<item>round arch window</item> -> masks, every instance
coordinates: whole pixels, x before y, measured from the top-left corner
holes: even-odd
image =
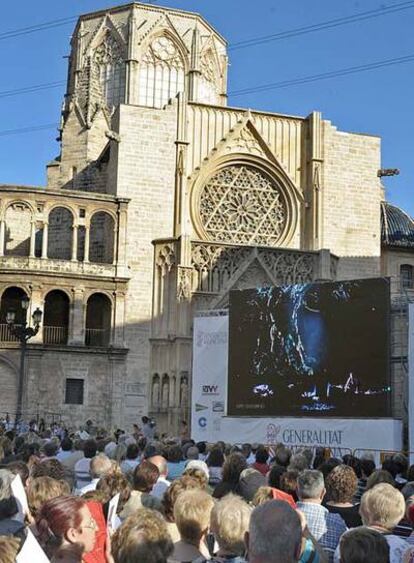
[[[208,179],[201,190],[199,208],[199,215],[202,227],[208,239],[220,242],[269,246],[275,246],[283,239],[289,222],[289,206],[283,191],[275,179],[259,168],[248,164],[239,164],[225,166]]]

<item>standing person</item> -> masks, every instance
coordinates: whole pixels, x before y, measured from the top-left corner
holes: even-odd
[[[328,556],[330,562],[333,561],[333,554],[339,543],[340,538],[347,529],[345,522],[339,514],[330,513],[325,507],[321,506],[321,504],[326,492],[324,482],[323,474],[317,470],[304,470],[298,477],[297,488],[298,486],[298,497],[297,508],[305,514],[308,528],[313,537],[318,541]]]
[[[145,438],[149,441],[154,439],[155,429],[155,422],[150,420],[147,416],[143,416],[141,420],[143,425],[142,428],[142,432]]]

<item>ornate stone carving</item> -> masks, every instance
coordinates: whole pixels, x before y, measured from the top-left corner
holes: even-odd
[[[259,249],[258,254],[259,258],[271,274],[275,284],[285,285],[290,284],[311,282],[315,277],[315,272],[317,255],[309,253],[291,252],[282,251],[278,252],[265,249]]]
[[[195,292],[212,293],[218,294],[227,289],[239,287],[254,287],[265,284],[271,285],[278,284],[309,283],[316,278],[318,254],[264,248],[233,247],[193,242],[192,247],[192,264],[197,282],[195,286]]]
[[[266,153],[260,145],[258,141],[247,127],[245,127],[240,130],[239,135],[229,141],[229,142],[224,148],[224,152],[246,152],[250,154],[254,154],[262,157],[267,158]]]
[[[162,276],[171,271],[172,267],[175,265],[176,261],[174,243],[168,243],[158,248],[157,252],[156,261],[156,265],[161,269]]]
[[[283,194],[276,182],[261,170],[252,166],[239,164],[226,167],[218,172],[207,181],[201,193],[199,213],[202,225],[207,236],[214,241],[269,246],[275,246],[281,238],[289,221],[287,205]]]
[[[142,63],[147,64],[155,64],[161,62],[171,67],[180,69],[184,67],[181,55],[173,42],[168,38],[164,36],[158,36],[150,45],[142,59]]]
[[[177,297],[178,301],[190,300],[191,296],[192,288],[192,279],[193,269],[186,267],[178,267],[177,272]]]
[[[95,63],[99,65],[116,64],[120,64],[123,60],[121,48],[119,44],[116,40],[111,33],[107,32],[104,39],[96,49],[94,53],[94,57]]]
[[[202,55],[200,61],[200,70],[203,77],[210,83],[215,87],[216,91],[219,91],[220,87],[220,74],[218,66],[214,55],[211,49],[207,49]]]

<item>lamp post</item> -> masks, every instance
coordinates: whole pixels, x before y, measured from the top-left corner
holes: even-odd
[[[42,317],[42,312],[38,307],[34,312],[32,316],[33,323],[33,327],[27,325],[27,311],[29,307],[30,301],[28,297],[24,296],[21,301],[21,305],[23,313],[21,324],[15,324],[16,317],[16,313],[13,309],[6,312],[6,321],[12,335],[16,336],[19,340],[21,353],[20,358],[20,364],[17,401],[17,407],[15,421],[15,428],[20,420],[22,413],[23,393],[25,369],[25,360],[26,348],[28,340],[37,334],[39,330]]]

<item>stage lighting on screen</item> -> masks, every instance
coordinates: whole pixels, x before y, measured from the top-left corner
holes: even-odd
[[[390,416],[389,347],[389,323],[390,293],[389,280],[385,278],[271,287],[231,292],[230,297],[228,404],[228,416],[279,416],[384,417]]]

